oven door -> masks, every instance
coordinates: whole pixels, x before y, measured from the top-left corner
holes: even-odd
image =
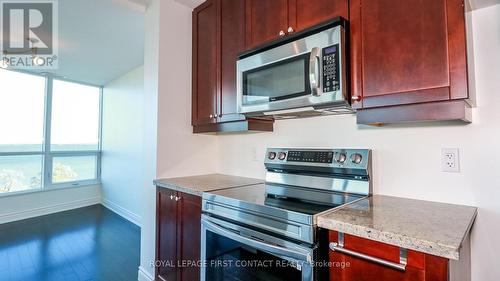
[[[296,107],[310,106],[310,98],[321,94],[320,75],[320,54],[321,50],[318,48],[313,48],[309,52],[293,56],[255,67],[245,67],[243,61],[239,62],[240,67],[238,80],[239,92],[238,99],[240,113],[261,112],[272,110],[277,110],[288,109]]]
[[[201,237],[201,259],[204,264],[201,269],[201,281],[277,281],[281,280],[292,281],[310,281],[314,280],[313,262],[316,249],[288,241],[206,215],[202,215],[201,226],[202,230]]]

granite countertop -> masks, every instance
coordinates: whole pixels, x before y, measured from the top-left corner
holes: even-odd
[[[459,254],[462,243],[468,234],[477,214],[477,208],[473,207],[408,199],[386,196],[376,195],[325,213],[318,216],[317,221],[318,226],[324,228],[405,248],[433,255],[455,260],[459,260]]]
[[[154,185],[161,187],[175,190],[181,192],[199,196],[206,192],[237,187],[258,184],[262,184],[264,180],[242,177],[232,176],[220,174],[209,174],[205,175],[184,177],[160,179],[154,180]]]

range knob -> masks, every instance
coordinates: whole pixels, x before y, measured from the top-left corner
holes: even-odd
[[[346,161],[347,157],[345,153],[336,153],[335,158],[336,162],[342,164]]]
[[[276,158],[276,153],[274,152],[270,152],[268,155],[268,159],[273,160]]]
[[[359,164],[361,163],[363,158],[361,154],[357,153],[351,155],[351,162],[355,164]]]
[[[281,160],[285,160],[286,156],[286,153],[284,152],[280,152],[278,155],[278,159]]]

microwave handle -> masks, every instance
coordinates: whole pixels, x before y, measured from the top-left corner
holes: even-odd
[[[320,68],[319,62],[320,60],[320,49],[316,47],[313,47],[310,54],[309,69],[309,79],[312,95],[316,96],[320,96],[322,92],[321,90],[320,83],[320,76],[319,78]]]

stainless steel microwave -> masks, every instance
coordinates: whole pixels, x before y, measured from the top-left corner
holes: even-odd
[[[328,22],[240,55],[237,61],[237,99],[239,112],[251,117],[264,116],[275,118],[289,118],[328,114],[352,113],[353,111],[349,103],[346,78],[346,65],[345,20],[338,18]]]

